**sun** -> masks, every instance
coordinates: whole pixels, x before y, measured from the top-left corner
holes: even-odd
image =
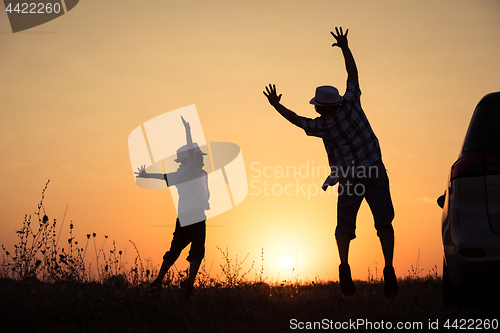
[[[284,255],[279,259],[279,263],[282,268],[289,268],[292,264],[292,259],[288,255]]]

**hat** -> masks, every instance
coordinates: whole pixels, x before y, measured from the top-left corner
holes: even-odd
[[[184,160],[188,159],[189,155],[188,148],[187,150],[187,145],[184,145],[177,150],[177,159],[175,159],[175,162],[180,162],[183,160]],[[193,143],[194,154],[197,155],[207,155],[207,154],[202,152],[197,143]]]
[[[334,106],[340,104],[342,101],[344,97],[340,96],[338,91],[335,87],[331,86],[321,86],[316,88],[316,92],[315,97],[310,100],[310,104],[321,106]]]

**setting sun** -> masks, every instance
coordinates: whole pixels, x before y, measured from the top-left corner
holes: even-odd
[[[292,260],[290,256],[286,255],[284,255],[279,259],[279,263],[282,268],[289,268],[292,264]]]

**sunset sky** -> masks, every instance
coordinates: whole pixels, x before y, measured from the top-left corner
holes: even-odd
[[[444,191],[450,166],[456,159],[475,105],[485,94],[500,90],[500,0],[343,1],[321,0],[233,1],[96,0],[82,1],[70,12],[46,24],[13,34],[2,3],[0,15],[0,178],[0,243],[12,250],[25,215],[35,212],[44,184],[50,179],[44,203],[48,217],[60,220],[68,206],[61,244],[72,220],[76,239],[84,245],[87,233],[96,233],[98,247],[108,234],[107,251],[115,240],[117,248],[127,251],[126,261],[132,264],[135,254],[130,239],[136,244],[143,259],[150,257],[157,266],[170,245],[176,214],[169,190],[149,190],[137,187],[132,176],[127,139],[132,130],[153,117],[195,103],[207,142],[229,141],[241,146],[250,192],[244,201],[231,210],[207,221],[206,266],[212,275],[219,274],[223,258],[217,247],[229,250],[230,257],[242,259],[249,254],[243,270],[255,261],[250,279],[260,270],[263,248],[265,277],[272,281],[290,279],[298,272],[301,280],[337,280],[339,260],[334,237],[337,197],[316,191],[325,179],[311,172],[328,163],[322,140],[304,135],[304,131],[287,122],[269,104],[262,92],[267,84],[275,83],[284,105],[305,117],[317,117],[309,101],[318,85],[335,85],[343,94],[347,76],[341,51],[330,46],[334,41],[330,33],[337,25],[349,29],[349,44],[358,66],[362,106],[381,144],[383,159],[388,171],[396,217],[393,223],[396,239],[394,263],[397,275],[402,278],[418,260],[424,274],[436,266],[442,274],[441,211],[435,200]],[[350,262],[354,279],[367,279],[369,269],[381,275],[384,260],[368,205],[364,202],[358,215],[357,238],[351,243]],[[302,168],[303,174],[275,174],[282,168]],[[286,255],[294,260],[290,268],[280,268],[279,259]],[[187,267],[187,249],[175,264],[180,269]],[[294,195],[277,192],[289,183]],[[306,193],[297,190],[303,185]]]

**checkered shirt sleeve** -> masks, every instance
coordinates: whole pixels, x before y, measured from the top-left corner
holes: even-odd
[[[358,85],[354,81],[348,80],[346,91],[344,95],[341,107],[336,111],[328,115],[319,117],[314,119],[306,118],[302,118],[301,122],[301,126],[309,136],[314,136],[322,138],[328,155],[330,167],[365,166],[369,166],[381,158],[381,153],[378,140],[373,131],[361,107],[360,98],[361,92]]]

